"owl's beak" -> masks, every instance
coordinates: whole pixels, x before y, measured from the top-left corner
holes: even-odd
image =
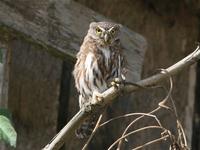
[[[108,43],[110,40],[110,38],[108,34],[107,33],[104,35],[104,39],[105,43]]]

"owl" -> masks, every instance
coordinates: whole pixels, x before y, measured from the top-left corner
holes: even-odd
[[[79,103],[80,109],[86,106],[91,103],[94,93],[101,93],[108,89],[112,80],[116,78],[122,78],[122,72],[124,65],[124,58],[122,54],[122,50],[120,40],[120,31],[121,25],[115,23],[109,22],[92,22],[80,48],[80,50],[77,54],[77,61],[74,68],[73,74],[75,81],[75,85],[79,93]],[[89,118],[85,120],[85,121],[76,132],[76,134],[79,138],[83,138],[88,137],[91,133],[100,114],[95,114]]]

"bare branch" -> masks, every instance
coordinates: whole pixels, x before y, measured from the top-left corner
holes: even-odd
[[[150,77],[137,82],[136,84],[140,85],[139,86],[129,85],[131,84],[125,85],[119,88],[113,87],[111,87],[107,90],[101,94],[103,99],[103,102],[97,101],[94,100],[95,103],[90,106],[92,108],[89,111],[85,109],[80,110],[68,123],[52,140],[44,149],[45,150],[58,150],[64,143],[66,141],[70,139],[74,133],[75,129],[92,113],[96,111],[98,111],[98,106],[100,105],[104,106],[110,103],[112,103],[115,98],[121,94],[119,93],[129,93],[137,91],[143,89],[140,87],[147,87],[155,85],[160,82],[168,78],[168,77],[173,75],[179,72],[185,68],[195,63],[200,57],[200,49],[198,45],[196,49],[196,50],[175,64],[166,69],[166,73],[162,71],[159,73]]]

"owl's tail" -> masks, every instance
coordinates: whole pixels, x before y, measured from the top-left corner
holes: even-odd
[[[77,137],[81,139],[86,138],[88,138],[91,134],[93,130],[100,115],[99,114],[95,114],[93,115],[84,121],[81,125],[76,131],[75,133]]]

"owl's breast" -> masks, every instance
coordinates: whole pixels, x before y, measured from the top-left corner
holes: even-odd
[[[109,81],[115,77],[117,73],[117,64],[114,57],[109,49],[99,49],[98,53],[92,52],[91,51],[86,54],[84,54],[84,57],[79,56],[78,59],[77,64],[75,68],[77,76],[75,76],[76,80],[77,88],[80,94],[87,99],[92,96],[93,92],[96,91],[100,93],[104,92],[108,87]]]
[[[85,65],[85,78],[87,83],[88,81],[88,84],[93,91],[95,90],[99,92],[102,92],[106,90],[107,89],[107,85],[105,79],[104,81],[103,72],[99,66],[99,61],[101,61],[101,59],[99,59],[95,56],[96,55],[90,52],[87,56],[85,62],[84,67]]]
[[[105,47],[103,48],[99,48],[99,49],[101,52],[101,54],[100,54],[103,59],[100,60],[103,62],[99,62],[105,64],[104,68],[105,67],[106,68],[104,69],[109,68],[110,63],[111,59],[110,61],[111,57],[111,52],[109,48],[110,47]]]

